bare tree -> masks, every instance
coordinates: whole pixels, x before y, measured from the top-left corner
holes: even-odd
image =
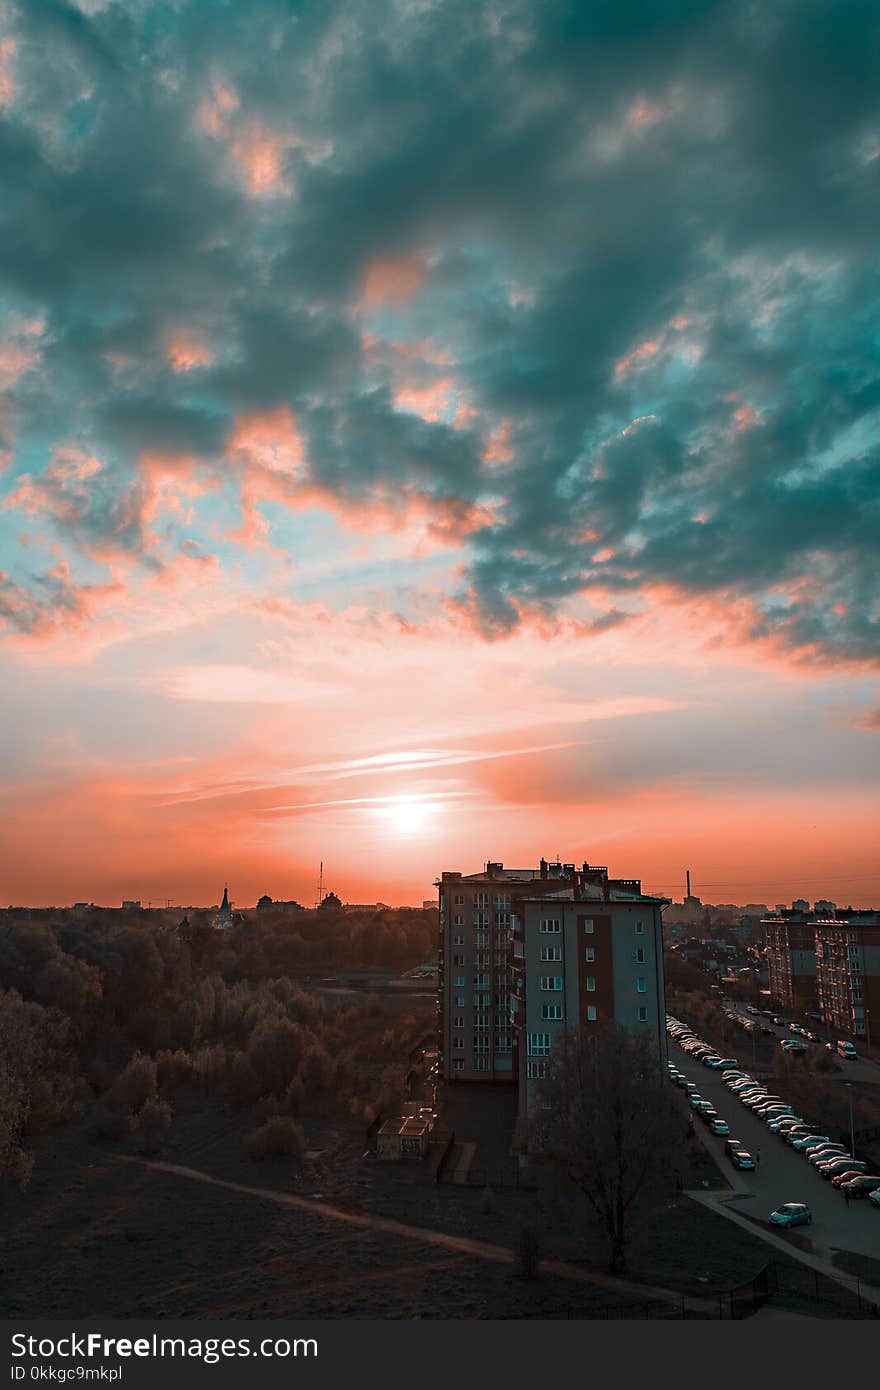
[[[592,1035],[571,1035],[552,1060],[549,1074],[537,1089],[537,1116],[530,1132],[530,1149],[546,1158],[582,1192],[603,1225],[609,1244],[611,1269],[624,1270],[633,1211],[665,1196],[683,1144],[681,1118],[653,1047],[646,1036],[609,1022]]]

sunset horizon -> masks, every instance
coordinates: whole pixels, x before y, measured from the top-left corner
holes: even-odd
[[[667,894],[679,893],[687,865],[707,900],[777,901],[807,895],[873,906],[880,898],[877,752],[880,729],[876,458],[878,374],[871,326],[880,130],[851,29],[840,24],[840,55],[857,73],[811,97],[826,51],[813,29],[720,7],[673,7],[650,21],[509,0],[496,12],[387,0],[388,46],[372,7],[259,4],[172,8],[81,0],[63,21],[38,6],[6,11],[0,41],[0,114],[17,200],[17,234],[4,243],[0,384],[0,703],[4,725],[0,898],[22,904],[131,898],[212,902],[226,881],[244,902],[264,893],[312,900],[319,862],[345,899],[421,902],[444,867],[549,855],[598,860]]]

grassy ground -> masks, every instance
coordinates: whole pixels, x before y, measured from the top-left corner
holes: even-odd
[[[415,1240],[351,1227],[240,1194],[119,1161],[108,1143],[95,1143],[70,1130],[57,1134],[41,1156],[30,1190],[23,1195],[6,1190],[0,1199],[0,1315],[47,1316],[492,1318],[650,1316],[652,1310],[610,1293],[558,1277],[520,1278],[514,1267],[488,1263],[469,1255],[424,1247]],[[583,1199],[550,1185],[537,1191],[433,1184],[425,1164],[383,1164],[366,1155],[363,1128],[350,1120],[316,1117],[303,1121],[311,1156],[304,1174],[295,1173],[289,1158],[253,1164],[242,1158],[240,1140],[254,1120],[219,1103],[193,1099],[189,1109],[180,1105],[161,1157],[234,1182],[321,1198],[342,1207],[514,1248],[522,1222],[538,1231],[542,1252],[587,1269],[602,1269],[606,1256],[604,1239]],[[768,1260],[764,1243],[670,1188],[655,1211],[635,1220],[630,1257],[631,1278],[687,1293],[712,1294],[751,1279]],[[484,1112],[486,1134],[500,1134]],[[498,1102],[512,1114],[509,1095]]]

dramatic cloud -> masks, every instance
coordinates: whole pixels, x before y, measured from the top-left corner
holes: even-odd
[[[442,516],[452,503],[481,522],[463,527],[464,562],[451,602],[486,637],[559,613],[710,599],[743,615],[736,634],[813,658],[875,662],[880,655],[876,553],[879,384],[876,343],[879,108],[874,66],[880,22],[874,5],[807,0],[770,7],[660,0],[633,10],[611,3],[404,4],[397,0],[310,3],[81,5],[77,10],[36,0],[8,11],[0,46],[3,166],[9,187],[0,224],[0,272],[11,328],[0,345],[1,429],[11,507],[44,513],[70,567],[123,548],[152,565],[156,550],[137,522],[151,456],[187,459],[179,472],[213,480],[174,544],[197,543],[234,565],[236,543],[274,554],[263,503],[299,508],[305,495],[338,516],[365,507],[377,525],[396,525],[395,492]],[[57,473],[63,448],[103,461],[94,499]],[[243,520],[219,531],[211,497],[228,493]],[[26,587],[31,570],[12,552],[7,568]],[[414,580],[401,576],[400,604],[410,604]]]
[[[407,688],[444,687],[445,741],[419,730],[421,748],[458,749],[451,711],[459,700],[463,738],[510,701],[532,728],[535,705],[554,710],[545,760],[570,807],[580,779],[639,781],[620,734],[613,755],[578,751],[586,718],[563,710],[597,698],[589,674],[638,646],[646,653],[643,686],[608,683],[601,699],[680,699],[677,687],[656,685],[682,635],[709,660],[799,680],[870,679],[880,660],[880,360],[877,349],[880,200],[880,11],[870,0],[648,0],[633,6],[614,0],[131,0],[0,0],[0,635],[23,661],[89,661],[115,641],[191,631],[192,651],[154,657],[143,687],[173,706],[269,713],[308,684],[285,652],[286,625],[309,613],[329,646],[345,644],[353,608],[402,652],[439,633],[451,649]],[[547,670],[573,652],[584,688],[520,701],[515,683],[493,684],[488,652],[510,648]],[[221,634],[258,614],[279,628],[261,663]],[[538,757],[486,765],[531,807],[543,766]],[[327,721],[296,764],[381,754],[388,738],[333,750]],[[700,735],[699,748],[728,747],[720,705]],[[357,670],[349,668],[349,698],[333,705],[336,720],[358,721]],[[860,750],[872,741],[854,709],[846,717]],[[664,749],[638,750],[665,777]],[[320,670],[310,676],[313,700],[326,696]],[[876,689],[860,690],[861,709],[877,708]]]

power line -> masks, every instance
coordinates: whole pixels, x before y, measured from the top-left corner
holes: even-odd
[[[827,875],[810,871],[810,876],[820,878],[824,881],[831,882],[850,882],[868,879],[880,879],[880,871],[868,874],[844,876]],[[761,875],[759,871],[755,871],[753,878],[749,880],[731,881],[700,881],[694,886],[707,887],[747,887],[756,879],[761,880]],[[806,874],[797,879],[785,880],[770,880],[768,886],[787,886],[803,883]],[[680,877],[673,880],[665,880],[660,883],[649,876],[643,876],[648,880],[662,886],[678,886],[681,882]]]

